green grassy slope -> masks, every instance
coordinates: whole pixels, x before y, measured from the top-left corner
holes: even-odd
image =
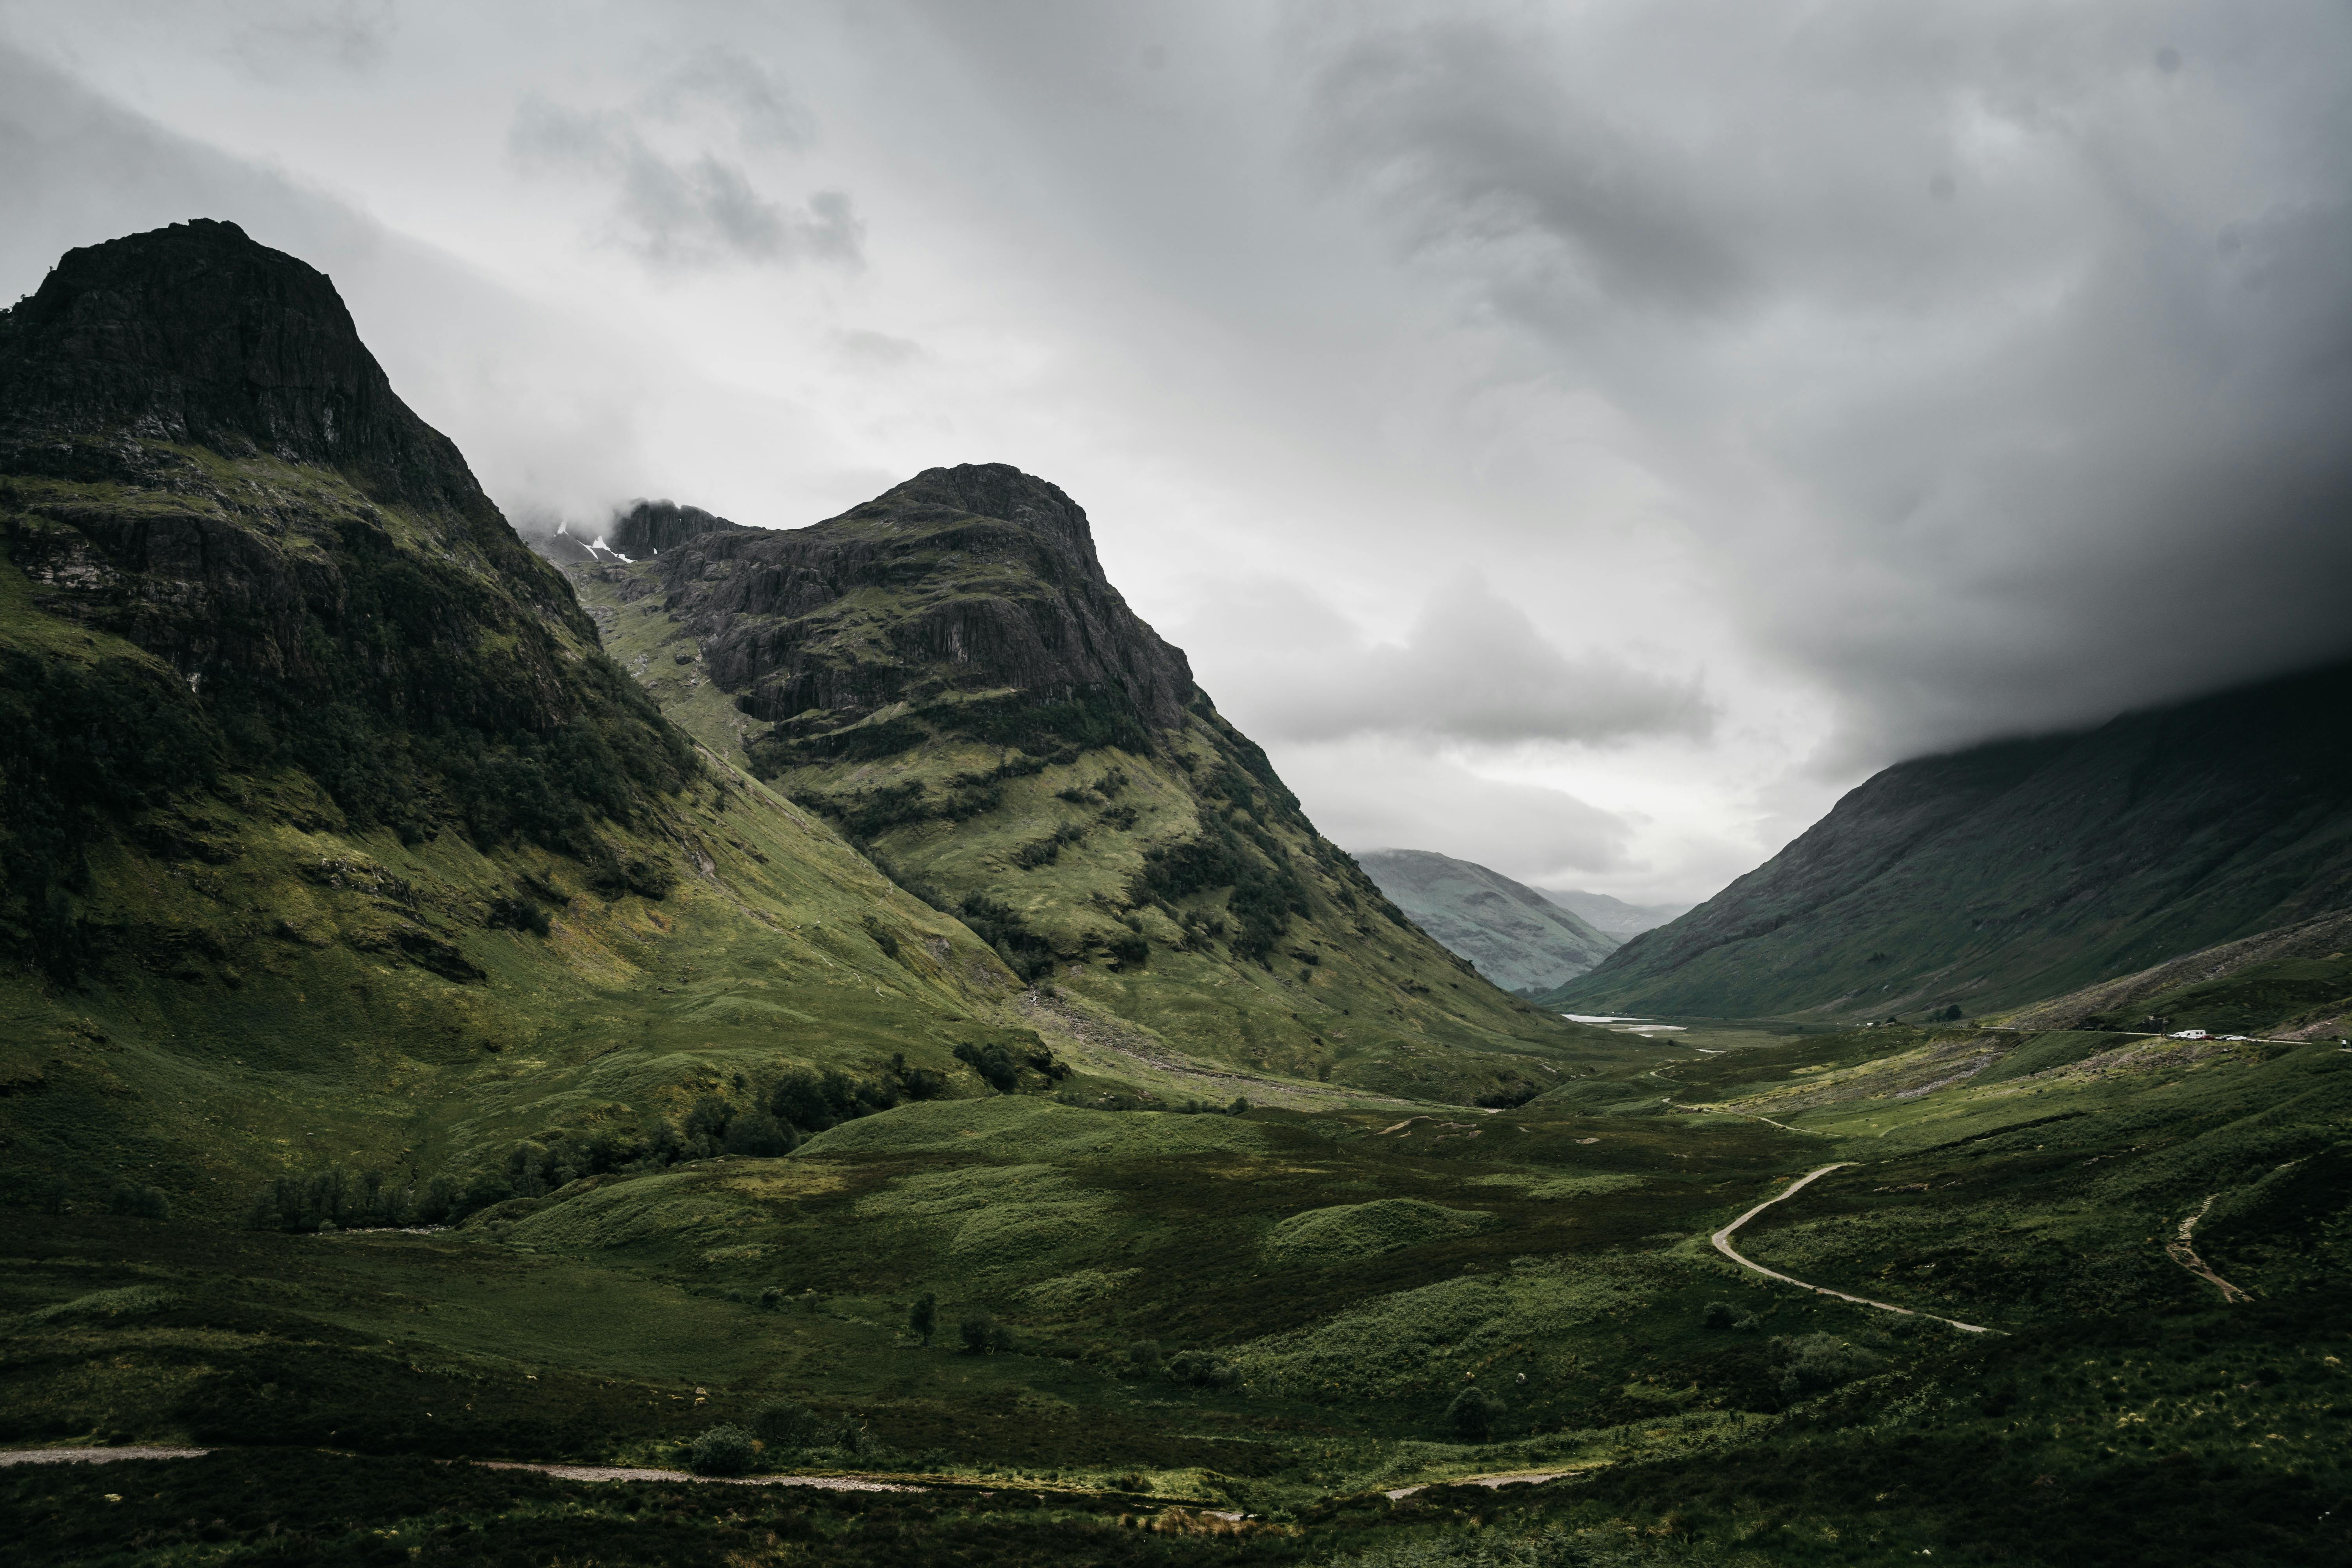
[[[1475,963],[1482,975],[1510,991],[1546,991],[1590,969],[1620,944],[1561,905],[1484,867],[1427,851],[1385,850],[1365,854],[1359,861],[1382,891],[1426,931],[1451,951]]]
[[[951,1092],[981,1092],[952,1045],[1034,1037],[1003,1011],[1013,980],[964,927],[898,891],[824,826],[689,743],[605,657],[561,576],[521,548],[450,447],[394,397],[323,278],[223,226],[183,226],[70,255],[34,299],[0,316],[0,377],[11,394],[0,428],[0,1169],[17,1184],[98,1202],[118,1180],[158,1187],[183,1211],[240,1212],[265,1177],[343,1163],[461,1178],[557,1128],[635,1150],[706,1089],[740,1102],[791,1063],[866,1069],[895,1054],[953,1076]]]
[[[677,722],[835,824],[898,880],[981,931],[1013,968],[1057,990],[1023,999],[1023,1020],[1066,1052],[1133,1066],[1172,1063],[1369,1090],[1453,1098],[1527,1096],[1552,1083],[1577,1051],[1606,1043],[1497,991],[1403,918],[1352,861],[1318,834],[1263,755],[1192,687],[1182,657],[1134,618],[1099,572],[1084,515],[1054,488],[1006,468],[935,470],[835,521],[787,533],[721,531],[683,540],[650,562],[567,568],[610,647]]]
[[[1594,971],[1544,999],[1563,1008],[1735,1016],[1820,1012],[1845,1017],[1894,1016],[1956,1005],[1978,1013],[2055,994],[2214,944],[2337,910],[2352,901],[2352,765],[2342,717],[2352,696],[2352,669],[2339,667],[2124,717],[2086,734],[1998,744],[1891,767],[1856,790],[1778,856],[1695,910],[1626,944]]]

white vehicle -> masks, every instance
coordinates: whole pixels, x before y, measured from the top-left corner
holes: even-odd
[[[2200,1029],[2189,1029],[2172,1033],[2169,1037],[2181,1040],[2202,1040],[2210,1037],[2209,1032]]]

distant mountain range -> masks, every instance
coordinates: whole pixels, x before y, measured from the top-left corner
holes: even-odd
[[[2352,905],[2352,664],[2273,680],[2120,718],[2090,731],[2006,742],[1901,763],[1874,775],[1769,862],[1683,917],[1638,937],[1543,1002],[1567,1010],[1652,1012],[1711,1016],[1820,1014],[1866,1018],[1958,1006],[1974,1014],[2050,996]]]
[[[1532,889],[1559,907],[1571,911],[1594,929],[1622,943],[1643,932],[1666,923],[1695,907],[1686,903],[1643,905],[1632,904],[1605,894],[1538,887]]]
[[[1358,861],[1385,894],[1422,929],[1454,952],[1475,963],[1483,975],[1509,990],[1547,991],[1592,968],[1622,942],[1554,899],[1478,865],[1430,851],[1390,849],[1367,852]]]

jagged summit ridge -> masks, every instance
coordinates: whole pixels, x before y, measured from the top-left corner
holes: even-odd
[[[113,432],[145,440],[205,446],[231,456],[257,453],[342,468],[382,497],[472,511],[488,505],[455,445],[420,420],[394,394],[329,278],[299,259],[255,242],[233,223],[199,219],[67,252],[33,295],[0,315],[0,439],[19,468],[55,468],[73,439]]]
[[[747,527],[698,508],[664,500],[639,500],[615,516],[603,535],[605,548],[630,560],[646,559],[665,552],[691,538],[710,532],[748,531]]]
[[[654,563],[669,609],[697,638],[713,680],[750,716],[779,725],[780,741],[820,743],[901,703],[950,726],[976,718],[981,694],[1028,704],[1076,704],[1137,731],[1176,727],[1195,693],[1187,660],[1131,611],[1103,574],[1085,511],[1057,487],[1003,464],[931,468],[830,521],[792,531],[717,527],[678,537]]]

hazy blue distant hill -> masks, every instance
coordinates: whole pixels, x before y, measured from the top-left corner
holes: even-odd
[[[1570,910],[1591,927],[1621,944],[1643,931],[1664,925],[1695,907],[1685,903],[1642,905],[1629,903],[1608,895],[1576,890],[1537,888],[1531,889],[1559,907]]]
[[[1363,854],[1358,861],[1390,899],[1445,947],[1475,963],[1481,973],[1507,989],[1545,990],[1591,970],[1621,941],[1532,889],[1482,866],[1428,851],[1382,850]]]
[[[1958,1005],[1973,1013],[2052,996],[2208,947],[2352,906],[2352,750],[2343,721],[2352,707],[2352,666],[2338,666],[2117,718],[2095,731],[1990,744],[1895,765],[1864,783],[1771,860],[1680,919],[1635,939],[1544,1004],[1579,1011],[1629,1010],[1726,1016],[1820,1011],[1870,1017]]]

